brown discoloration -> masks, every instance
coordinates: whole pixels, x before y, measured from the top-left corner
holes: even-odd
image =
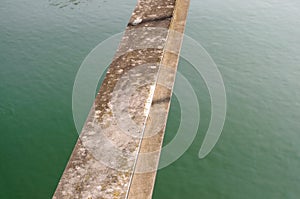
[[[128,24],[129,28],[131,26],[143,25],[144,23],[155,22],[159,22],[163,21],[168,22],[169,19],[170,21],[172,17],[172,13],[171,15],[168,15],[159,17],[155,17],[144,19],[139,22],[134,22],[136,21],[129,23]]]
[[[101,87],[97,96],[95,100],[95,110],[98,111],[97,117],[100,123],[104,122],[103,121],[103,116],[107,113],[110,117],[112,113],[109,103],[111,100],[111,94],[114,90],[117,83],[124,74],[125,73],[134,67],[151,63],[152,64],[158,64],[161,60],[163,50],[157,49],[152,49],[146,48],[148,49],[141,49],[132,51],[122,55],[115,59],[111,64],[104,79]],[[152,71],[157,72],[157,67],[156,69],[152,69]]]
[[[163,28],[169,28],[169,27],[172,17],[166,16],[168,17],[164,17],[163,20],[145,20],[138,24],[134,25],[130,23],[128,25],[127,29],[129,30],[137,28],[146,27],[154,27],[158,28],[156,27]]]
[[[174,10],[175,4],[175,0],[161,0],[157,1],[151,0],[142,0],[144,1],[139,1],[139,2],[136,7],[132,14],[132,15],[129,21],[129,24],[133,24],[134,20],[141,19],[143,21],[154,21],[159,19],[170,18],[172,15]]]
[[[155,100],[152,101],[152,105],[156,104],[167,103],[170,101],[170,97],[168,96],[163,98]]]

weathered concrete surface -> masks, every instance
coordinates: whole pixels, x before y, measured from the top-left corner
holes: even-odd
[[[170,29],[183,33],[189,0],[177,0],[175,6],[175,0],[140,0],[134,10],[113,61],[110,66],[85,124],[53,197],[54,199],[71,198],[151,198],[160,151],[175,77],[178,60],[178,53],[181,46],[182,36],[168,31]],[[154,155],[143,158],[140,153],[155,151]]]
[[[173,13],[175,5],[175,0],[143,0],[139,1],[130,19],[128,24],[129,26],[136,25],[142,23],[154,21],[162,21],[169,18],[172,18]]]
[[[189,4],[189,0],[177,0],[171,23],[169,29],[170,29],[166,43],[155,90],[150,110],[145,129],[144,136],[142,140],[140,149],[128,196],[131,199],[145,199],[152,198],[152,196],[155,180],[161,150],[169,109],[173,86],[174,84],[182,41],[184,29],[186,21]]]

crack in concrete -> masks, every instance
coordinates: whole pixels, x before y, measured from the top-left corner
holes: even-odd
[[[154,100],[152,101],[152,105],[157,104],[165,103],[169,102],[171,98],[168,96],[169,97],[165,97],[160,99]]]
[[[126,25],[128,26],[134,26],[149,22],[154,22],[163,21],[168,19],[168,20],[172,19],[173,15],[174,14],[170,14],[170,15],[154,18],[142,19],[141,22],[137,23],[131,22]]]

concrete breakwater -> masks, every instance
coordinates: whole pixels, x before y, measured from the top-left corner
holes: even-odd
[[[176,72],[186,18],[189,4],[189,0],[139,0],[130,19],[123,37],[113,60],[109,68],[78,140],[53,197],[54,199],[67,198],[151,198],[165,129]]]

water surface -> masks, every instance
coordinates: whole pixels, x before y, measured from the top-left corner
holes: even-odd
[[[232,199],[249,198],[277,198],[299,198],[300,192],[300,133],[300,126],[299,122],[300,114],[300,55],[300,2],[294,0],[282,1],[272,0],[262,1],[256,0],[247,2],[236,0],[218,1],[206,0],[202,1],[191,1],[191,5],[186,29],[186,33],[194,38],[203,45],[210,54],[218,66],[224,79],[227,95],[228,108],[226,122],[220,140],[211,154],[202,160],[197,159],[197,154],[208,126],[210,114],[209,96],[202,80],[189,68],[189,64],[182,60],[178,70],[186,74],[198,91],[201,111],[201,120],[197,138],[189,149],[179,160],[168,167],[158,172],[157,180],[154,192],[154,199],[174,198],[228,198]],[[178,107],[173,102],[168,123],[165,142],[172,138],[179,114]]]
[[[197,93],[201,110],[200,130],[193,144],[181,158],[168,167],[158,172],[153,198],[158,199],[173,198],[228,198],[232,199],[249,198],[291,198],[296,199],[300,194],[300,133],[300,85],[299,81],[300,71],[300,3],[296,0],[279,1],[279,0],[254,1],[226,0],[192,0],[186,29],[186,33],[204,46],[216,63],[223,76],[227,93],[228,109],[226,121],[221,138],[212,153],[205,159],[199,160],[197,155],[209,123],[210,113],[210,102],[208,92],[203,81],[189,63],[180,59],[179,71],[189,79]],[[103,0],[52,0],[48,1],[28,0],[19,0],[13,1],[3,0],[0,9],[0,187],[0,198],[51,198],[77,138],[72,116],[71,103],[72,88],[76,73],[85,56],[100,42],[110,36],[123,30],[137,1]],[[164,144],[168,143],[177,131],[180,115],[180,107],[177,99],[173,97]]]

